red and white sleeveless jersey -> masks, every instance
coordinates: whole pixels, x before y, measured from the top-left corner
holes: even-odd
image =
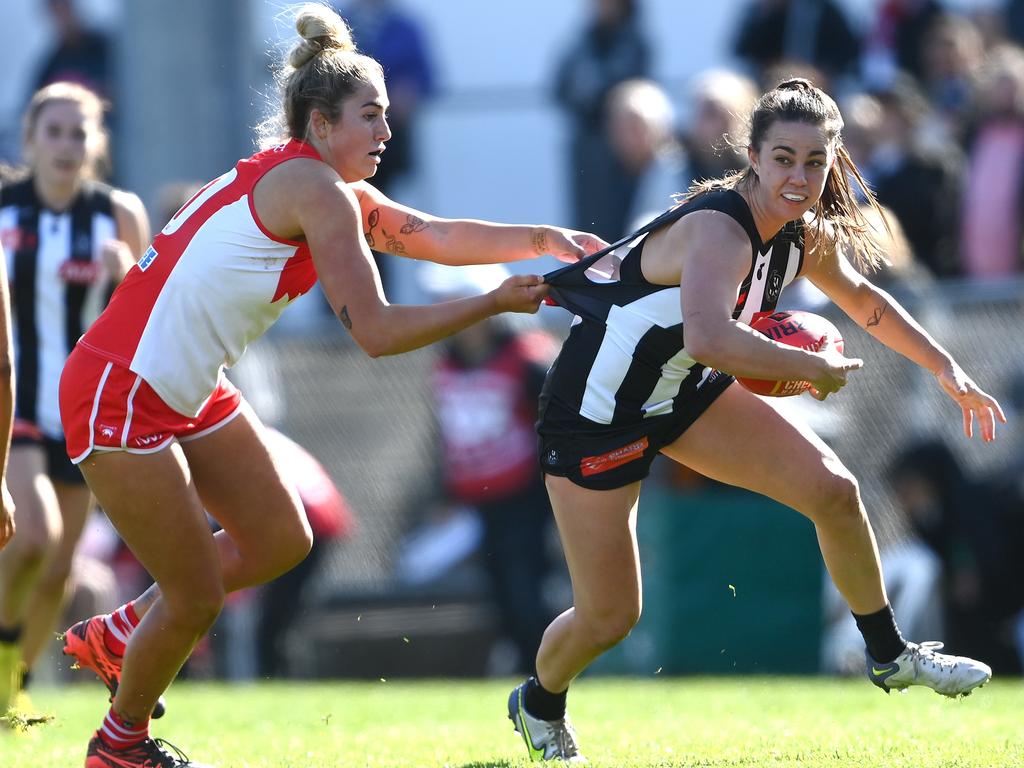
[[[293,140],[242,160],[231,170],[208,184],[177,212],[113,294],[108,306],[79,342],[82,346],[127,367],[145,380],[172,409],[190,417],[198,414],[215,387],[223,367],[234,365],[249,343],[265,333],[291,301],[310,290],[317,278],[307,243],[277,238],[264,228],[254,209],[253,190],[258,181],[270,170],[284,161],[300,157],[320,159],[312,146]]]

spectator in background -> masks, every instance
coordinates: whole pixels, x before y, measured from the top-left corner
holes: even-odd
[[[975,96],[975,108],[970,120],[966,144],[968,154],[963,197],[963,234],[961,246],[964,271],[969,277],[998,278],[1018,274],[1023,270],[1024,230],[1021,225],[1024,215],[1024,51],[1015,45],[1004,44],[992,51],[979,74]]]
[[[937,277],[955,276],[963,272],[959,251],[959,230],[963,158],[958,146],[949,140],[927,143],[923,135],[933,112],[911,76],[904,75],[894,79],[890,85],[873,93],[881,107],[881,115],[875,132],[869,172],[878,201],[894,213],[909,241],[915,260],[924,265]]]
[[[751,0],[741,16],[742,21],[736,32],[733,44],[733,53],[750,67],[753,75],[758,76],[780,64],[810,64],[830,81],[853,74],[859,55],[860,43],[857,35],[840,6],[833,0]]]
[[[946,623],[945,638],[964,653],[984,657],[997,673],[1020,674],[1022,668],[1015,635],[1016,618],[1024,606],[1024,563],[1019,555],[1024,548],[1024,500],[1018,483],[999,479],[978,479],[969,477],[952,451],[940,440],[928,439],[907,445],[893,460],[889,475],[897,499],[915,534],[937,555],[943,567],[942,590]]]
[[[56,34],[55,42],[42,58],[34,80],[34,90],[55,82],[73,82],[89,89],[105,100],[113,99],[113,71],[110,39],[105,33],[87,26],[79,14],[75,0],[45,0],[45,5],[50,15]]]
[[[672,195],[679,193],[687,186],[684,177],[684,160],[681,148],[675,138],[674,109],[665,91],[653,81],[634,79],[619,84],[609,93],[606,119],[612,151],[626,173],[627,213],[623,233],[636,229],[662,212],[671,202]]]
[[[109,187],[98,180],[109,141],[103,125],[103,104],[96,94],[75,83],[54,83],[36,92],[24,116],[23,144],[28,166],[21,178],[0,187],[0,234],[9,256],[17,352],[18,396],[11,462],[11,487],[21,534],[0,556],[0,675],[5,679],[23,664],[29,669],[53,633],[71,573],[73,552],[93,502],[79,470],[68,459],[58,409],[58,382],[65,359],[79,337],[101,311],[113,289],[136,262],[149,238],[149,221],[137,195]],[[0,701],[1,712],[10,702]]]
[[[930,25],[922,41],[922,67],[920,79],[923,91],[938,119],[929,122],[928,131],[942,142],[948,140],[960,143],[963,138],[964,126],[971,100],[974,81],[984,56],[984,46],[980,29],[966,16],[951,13],[938,16]]]
[[[922,46],[924,38],[932,22],[944,13],[941,3],[936,0],[885,0],[877,5],[877,10],[864,39],[861,67],[863,78],[869,88],[886,88],[899,72],[906,72],[916,77],[923,76]]]
[[[557,103],[567,112],[570,123],[569,175],[572,207],[571,225],[588,229],[609,240],[616,239],[626,232],[628,199],[625,171],[611,150],[606,123],[606,97],[616,85],[629,79],[647,77],[650,69],[650,45],[641,30],[636,0],[590,0],[590,20],[575,40],[568,44],[556,71],[554,92]]]
[[[517,656],[514,667],[503,672],[527,675],[532,669],[543,632],[556,612],[545,595],[545,585],[555,569],[546,543],[553,538],[553,518],[536,459],[536,438],[534,431],[540,392],[548,368],[558,350],[554,338],[538,328],[519,329],[506,319],[493,318],[459,332],[445,342],[430,382],[441,443],[439,452],[444,483],[444,505],[474,509],[482,525],[482,553],[504,636],[513,642]],[[491,289],[509,275],[500,264],[457,268],[425,264],[421,276],[426,293],[435,301],[453,300]]]
[[[415,168],[416,122],[423,103],[435,94],[435,75],[426,37],[419,21],[407,13],[391,0],[355,0],[339,11],[349,23],[357,46],[360,51],[380,62],[387,82],[391,101],[388,117],[393,134],[375,177],[375,183],[385,194],[393,195],[395,182]]]
[[[349,23],[358,49],[381,63],[388,86],[391,102],[388,119],[393,132],[375,178],[375,185],[388,196],[395,196],[396,186],[416,168],[417,121],[423,105],[435,92],[435,75],[425,34],[419,21],[407,13],[394,0],[354,0],[338,10]],[[374,255],[385,287],[390,287],[393,270],[390,264],[391,256],[375,250]]]
[[[289,673],[284,644],[289,631],[301,615],[303,591],[315,575],[333,546],[352,535],[355,521],[348,503],[323,466],[306,449],[277,430],[268,429],[267,443],[286,479],[294,485],[313,534],[312,548],[307,558],[289,571],[260,588],[258,599],[259,610],[256,631],[256,648],[258,671],[261,677],[279,677]]]
[[[698,74],[690,85],[687,97],[690,104],[691,117],[681,139],[686,153],[686,168],[681,189],[688,189],[693,182],[719,177],[746,166],[746,151],[742,139],[746,129],[745,120],[758,96],[756,84],[744,75],[724,69],[711,69]]]

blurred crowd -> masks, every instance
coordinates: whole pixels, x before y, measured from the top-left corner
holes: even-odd
[[[564,155],[571,220],[558,222],[615,240],[659,214],[693,183],[746,165],[744,117],[762,89],[791,74],[805,75],[835,96],[845,114],[844,144],[889,214],[892,226],[891,276],[907,285],[952,279],[995,280],[1022,275],[1024,259],[1024,0],[1009,0],[978,13],[951,10],[937,0],[876,0],[867,24],[857,24],[838,0],[745,0],[724,65],[700,71],[680,90],[656,77],[657,48],[645,32],[643,0],[589,0],[585,22],[565,44],[550,78],[550,95],[570,127]],[[467,330],[439,349],[436,369],[424,386],[435,405],[437,480],[431,500],[421,505],[396,543],[394,583],[407,589],[443,591],[461,578],[476,581],[496,607],[498,639],[506,656],[492,659],[491,672],[528,672],[546,622],[568,603],[558,546],[535,548],[529,542],[554,540],[549,508],[533,456],[536,398],[559,331],[509,326],[502,318]],[[896,608],[904,613],[908,635],[935,635],[954,643],[957,652],[989,660],[998,672],[1021,673],[1024,650],[1024,493],[1019,467],[995,477],[971,477],[938,437],[909,444],[890,464],[893,493],[907,520],[905,543],[884,554]],[[195,674],[280,675],[293,672],[284,656],[286,630],[298,619],[302,592],[331,546],[344,546],[357,517],[316,459],[282,434],[279,442],[323,543],[289,580],[236,598],[215,638],[195,664]],[[382,62],[389,85],[393,137],[376,181],[383,191],[418,170],[414,139],[418,116],[437,88],[429,41],[418,19],[392,0],[356,0],[340,6],[361,48]],[[26,98],[48,83],[72,80],[107,100],[107,129],[117,142],[117,115],[131,106],[118,101],[110,38],[84,24],[73,0],[47,0],[54,38],[25,90]],[[116,606],[145,579],[98,514],[88,524],[76,564],[77,598],[69,602],[67,622]],[[853,668],[850,648],[863,652],[848,615],[840,609],[829,616],[824,667],[837,672]],[[423,274],[420,288],[432,301],[496,285],[495,275]],[[193,181],[168,184],[152,224],[159,228],[197,188]],[[687,494],[704,481],[678,471],[651,480]],[[245,394],[257,406],[264,383],[251,383]],[[240,620],[259,603],[257,619]]]

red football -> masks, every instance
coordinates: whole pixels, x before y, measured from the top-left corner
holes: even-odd
[[[812,313],[803,311],[779,311],[772,313],[758,313],[752,321],[750,327],[760,332],[769,338],[780,343],[818,352],[832,346],[840,352],[844,349],[843,340],[838,330],[828,319]],[[785,397],[801,394],[811,386],[808,381],[782,381],[737,377],[737,381],[754,394],[777,397]]]

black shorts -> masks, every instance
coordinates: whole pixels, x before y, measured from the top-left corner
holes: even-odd
[[[39,445],[44,451],[46,463],[46,474],[54,481],[71,485],[85,485],[85,480],[79,468],[71,462],[68,456],[65,442],[63,438],[57,439],[46,436],[19,436],[12,437],[12,445]]]
[[[567,478],[579,486],[594,490],[612,490],[642,480],[648,476],[652,462],[663,447],[670,444],[683,434],[734,380],[733,376],[719,372],[684,402],[678,403],[673,413],[619,426],[600,424],[558,407],[553,401],[548,404],[538,425],[540,466],[544,473]]]

